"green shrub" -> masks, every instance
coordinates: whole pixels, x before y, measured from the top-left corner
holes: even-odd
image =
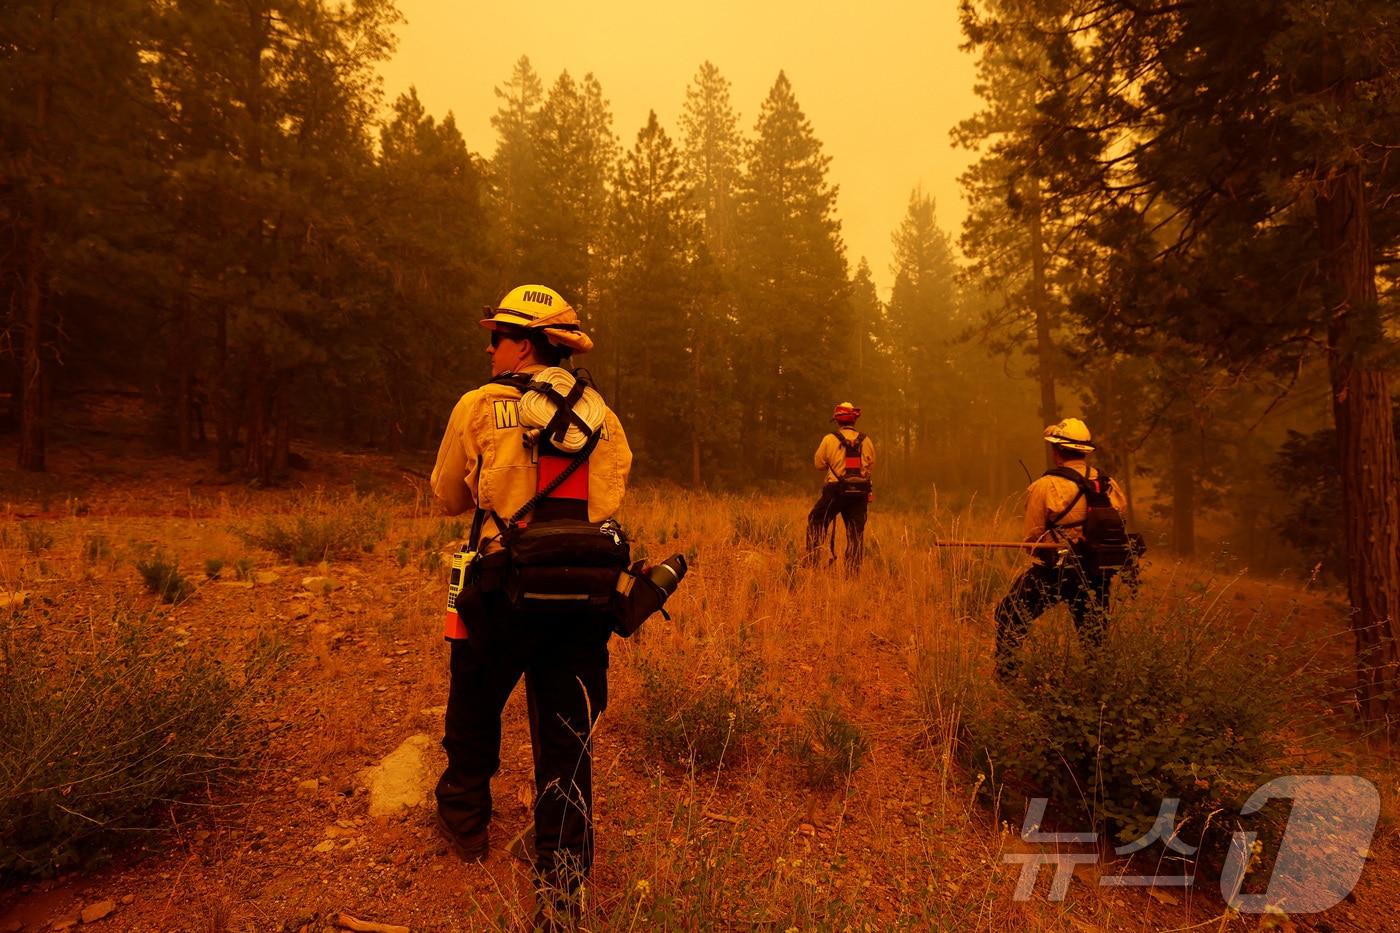
[[[179,571],[177,563],[162,551],[157,551],[149,557],[137,560],[135,566],[148,588],[165,602],[172,604],[182,602],[194,593],[195,585]]]
[[[849,720],[831,696],[824,694],[819,705],[808,710],[791,743],[792,752],[802,770],[805,782],[814,789],[831,789],[845,783],[860,768],[869,752],[870,744],[860,727]]]
[[[1164,799],[1179,799],[1178,822],[1186,839],[1199,838],[1213,810],[1238,813],[1240,805],[1263,780],[1279,749],[1278,737],[1289,705],[1281,690],[1297,677],[1261,646],[1204,619],[1192,600],[1185,600],[1178,611],[1154,618],[1145,612],[1115,619],[1103,647],[1086,653],[1067,629],[1034,631],[1021,652],[1021,665],[1001,700],[965,710],[975,768],[990,777],[988,789],[1049,798],[1051,810],[1082,826],[1087,816],[1097,829],[1129,842],[1150,830]]]
[[[757,659],[743,653],[719,670],[698,670],[688,658],[640,662],[642,737],[649,752],[667,763],[684,763],[701,770],[711,770],[742,756],[751,740],[763,730],[771,716],[771,702],[759,689],[763,681],[763,666]]]
[[[208,789],[238,774],[257,744],[249,713],[271,684],[272,654],[254,652],[241,678],[233,679],[227,666],[180,649],[144,620],[121,615],[84,625],[81,650],[74,650],[55,619],[34,619],[18,614],[0,619],[0,763],[0,878],[49,875],[96,860],[122,837],[169,824],[176,806],[207,796]]]
[[[273,552],[282,558],[304,565],[332,559],[344,559],[363,552],[371,552],[387,532],[389,517],[386,507],[378,500],[353,495],[348,499],[332,502],[316,499],[306,500],[295,514],[266,516],[258,527],[237,531],[246,542]]]
[[[255,562],[250,558],[245,557],[235,560],[234,565],[234,571],[236,579],[243,581],[250,581],[255,567]]]
[[[205,560],[205,568],[206,576],[212,580],[218,579],[221,574],[225,561],[221,558],[210,558]]]
[[[406,567],[409,562],[411,552],[409,542],[405,540],[400,542],[395,552],[395,557],[397,564],[400,568]]]

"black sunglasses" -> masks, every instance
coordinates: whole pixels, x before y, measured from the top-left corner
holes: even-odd
[[[490,342],[493,349],[498,347],[502,341],[507,339],[519,341],[529,340],[529,336],[523,332],[500,328],[496,328],[491,331],[490,338]]]

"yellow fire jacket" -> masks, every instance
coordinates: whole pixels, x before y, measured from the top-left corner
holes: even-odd
[[[823,437],[814,455],[814,464],[816,469],[828,471],[824,481],[828,484],[836,483],[844,471],[845,457],[845,448],[829,433]],[[873,443],[867,435],[862,444],[861,449],[862,468],[861,475],[866,478],[870,478],[875,460],[875,452]],[[841,427],[841,433],[849,441],[854,441],[860,432],[853,428]]]
[[[448,515],[458,515],[479,506],[507,518],[537,492],[538,467],[533,451],[525,447],[517,407],[521,392],[512,386],[490,383],[463,395],[455,405],[437,455],[430,483]],[[615,515],[623,498],[633,456],[621,425],[611,408],[605,414],[602,437],[588,460],[589,519],[598,523]],[[500,530],[489,519],[483,526],[482,539],[495,534]],[[525,372],[536,372],[545,367],[532,367]]]
[[[1066,508],[1079,492],[1077,486],[1066,478],[1054,476],[1040,476],[1028,488],[1023,540],[1038,543],[1047,537],[1047,522]],[[1081,497],[1061,520],[1059,524],[1082,522],[1088,513],[1087,498]],[[1112,505],[1121,511],[1126,508],[1126,498],[1116,480],[1110,478],[1109,499]],[[1082,529],[1077,527],[1056,529],[1060,540],[1071,543],[1082,539]],[[1070,461],[1066,465],[1093,480],[1100,472],[1090,467],[1083,461]]]

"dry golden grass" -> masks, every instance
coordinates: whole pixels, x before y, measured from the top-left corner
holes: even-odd
[[[872,510],[865,567],[856,575],[800,563],[807,498],[714,496],[671,489],[641,489],[630,494],[622,516],[640,555],[688,554],[693,569],[670,606],[673,622],[653,618],[636,639],[613,641],[609,705],[594,737],[599,856],[586,901],[586,929],[763,929],[1156,930],[1212,921],[1212,928],[1243,929],[1208,892],[1169,906],[1138,892],[1100,889],[1088,875],[1061,901],[1012,899],[1018,870],[1002,856],[1026,848],[1018,838],[1020,814],[988,803],[964,748],[967,715],[998,701],[991,679],[991,609],[1023,559],[1017,552],[932,549],[933,540],[1014,535],[1016,516],[993,508],[897,510],[878,501]],[[462,529],[438,515],[421,493],[376,499],[390,523],[378,544],[319,567],[299,567],[244,542],[237,532],[293,507],[292,497],[187,499],[175,515],[71,515],[44,521],[53,543],[37,549],[10,523],[0,544],[0,589],[70,600],[78,612],[115,600],[156,613],[170,630],[187,630],[190,648],[233,659],[251,638],[285,639],[295,665],[281,700],[265,712],[273,737],[249,823],[310,825],[355,815],[361,798],[336,799],[325,815],[286,791],[298,778],[331,775],[333,783],[391,750],[409,733],[437,728],[426,712],[446,701],[446,673],[440,633],[446,562]],[[371,833],[366,852],[328,870],[305,861],[305,847],[240,849],[240,873],[251,879],[274,873],[315,886],[314,905],[442,930],[519,926],[531,915],[526,871],[501,854],[481,868],[463,868],[439,853],[425,823]],[[762,728],[722,743],[718,768],[650,752],[644,673],[651,669],[679,693],[711,689],[763,709]],[[1140,606],[1153,613],[1190,597],[1239,611],[1241,646],[1251,625],[1269,628],[1293,600],[1317,629],[1342,631],[1322,598],[1285,586],[1242,607],[1211,573],[1156,558]],[[791,741],[812,708],[828,702],[870,745],[865,762],[826,787],[810,787]],[[221,861],[214,859],[179,882],[200,889],[208,924],[243,930],[294,915],[265,882],[213,887]],[[518,690],[507,709],[502,778],[497,782],[498,848],[528,817],[515,792],[530,774],[523,704]],[[130,560],[146,545],[166,548],[198,584],[192,599],[163,608],[141,589]],[[240,560],[280,579],[246,588],[233,571]],[[329,593],[301,593],[297,580],[330,575],[340,586]],[[225,564],[218,581],[206,580],[202,568],[211,557]],[[1318,655],[1347,660],[1334,641],[1319,641]],[[1060,633],[1069,629],[1062,610],[1043,623]],[[339,492],[322,493],[332,510]]]

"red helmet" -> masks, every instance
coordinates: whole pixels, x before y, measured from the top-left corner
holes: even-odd
[[[837,405],[834,410],[831,418],[841,424],[852,424],[861,416],[861,410],[849,402],[844,402]]]

